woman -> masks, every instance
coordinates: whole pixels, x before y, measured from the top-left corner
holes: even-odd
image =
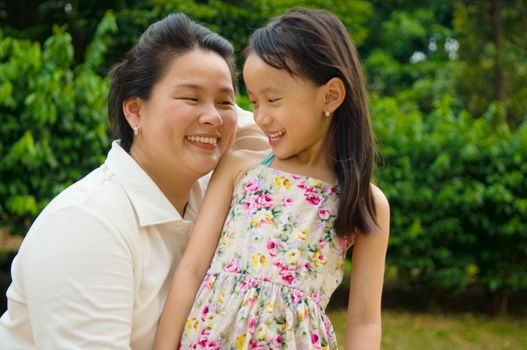
[[[156,325],[164,303],[173,271],[187,241],[191,225],[202,200],[205,181],[200,179],[214,169],[223,153],[233,145],[236,127],[235,84],[232,45],[221,36],[191,21],[184,14],[175,14],[151,25],[121,63],[112,70],[108,109],[112,129],[120,141],[114,141],[105,163],[55,198],[42,212],[29,231],[13,263],[12,272],[13,281],[7,292],[8,309],[0,320],[0,343],[2,349],[152,349]],[[259,147],[265,142],[256,135],[251,143],[251,131],[245,131],[240,145]]]

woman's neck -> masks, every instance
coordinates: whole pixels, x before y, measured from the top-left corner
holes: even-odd
[[[187,170],[177,166],[178,162],[173,162],[157,160],[152,157],[145,157],[137,148],[131,147],[130,154],[134,159],[149,176],[182,217],[184,216],[186,206],[190,197],[191,190],[193,186],[203,174],[192,174]]]

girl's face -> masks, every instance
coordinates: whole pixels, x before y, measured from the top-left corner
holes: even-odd
[[[230,73],[227,63],[221,56],[211,51],[196,49],[173,59],[167,68],[162,79],[155,84],[148,99],[139,101],[138,114],[139,133],[134,139],[131,152],[143,167],[150,170],[159,168],[167,176],[202,176],[215,168],[222,154],[231,147],[236,126],[235,96]]]
[[[253,105],[253,112],[255,121],[266,134],[276,156],[282,160],[294,156],[306,157],[310,158],[325,153],[324,142],[331,119],[324,117],[324,105],[325,95],[324,88],[317,86],[312,82],[297,76],[291,76],[287,71],[276,69],[267,64],[252,52],[247,58],[243,70],[243,74],[249,96]]]

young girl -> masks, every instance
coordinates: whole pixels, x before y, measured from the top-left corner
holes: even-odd
[[[352,267],[346,334],[346,349],[379,349],[381,334],[380,304],[389,227],[389,206],[382,192],[370,183],[373,164],[374,144],[367,109],[365,89],[358,56],[345,27],[335,16],[323,11],[295,9],[275,19],[252,35],[243,73],[249,95],[253,103],[255,121],[267,135],[273,152],[267,156],[249,151],[236,151],[225,155],[213,176],[187,248],[175,274],[172,287],[160,321],[156,342],[158,349],[204,349],[337,349],[335,334],[324,312],[330,296],[342,280],[342,268],[347,250],[353,244]]]

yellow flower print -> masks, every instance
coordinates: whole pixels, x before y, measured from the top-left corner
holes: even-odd
[[[286,256],[287,262],[292,265],[296,265],[300,256],[300,251],[297,249],[293,249],[289,251]]]
[[[275,178],[275,182],[278,189],[282,189],[282,185],[285,189],[289,189],[290,187],[290,183],[289,179],[283,176],[279,176]]]
[[[210,328],[214,325],[214,320],[213,320],[215,316],[213,313],[208,313],[205,318],[204,323],[205,327]]]
[[[268,327],[265,323],[261,324],[256,328],[256,335],[258,340],[262,340],[265,339],[266,335],[267,335]]]
[[[189,317],[186,322],[185,326],[185,330],[186,332],[190,332],[191,330],[196,331],[197,331],[199,325],[198,321],[196,317]]]
[[[245,340],[246,336],[247,335],[243,334],[237,337],[237,348],[238,350],[242,350],[245,349]]]
[[[267,303],[264,307],[264,312],[268,314],[272,314],[274,310],[274,304],[270,303]]]
[[[217,303],[222,304],[223,304],[223,298],[225,294],[223,291],[220,291],[217,296],[216,301]]]
[[[271,223],[273,220],[273,216],[271,211],[265,209],[259,211],[255,214],[253,219],[251,221],[251,226],[257,228],[263,225]]]
[[[260,253],[258,253],[252,256],[252,258],[253,268],[257,271],[258,271],[262,268],[261,267],[266,265],[266,257]]]
[[[308,309],[304,303],[300,303],[297,307],[298,319],[300,321],[302,321],[308,318],[309,314],[309,310]]]
[[[304,241],[309,233],[309,231],[305,229],[296,229],[295,228],[294,233],[295,238],[296,238],[301,241]]]
[[[312,255],[314,264],[315,266],[319,266],[324,264],[325,262],[325,256],[319,251],[321,250],[316,250]]]

